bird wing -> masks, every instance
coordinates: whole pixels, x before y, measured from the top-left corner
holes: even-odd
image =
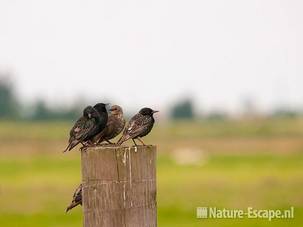
[[[73,196],[73,200],[74,202],[82,204],[82,185],[81,183],[75,191]]]
[[[86,120],[83,116],[79,118],[76,122],[73,127],[70,131],[70,136],[72,137],[81,130],[81,126],[85,121]]]
[[[105,128],[98,134],[92,138],[92,142],[96,143],[100,143],[110,134],[113,129],[114,122],[114,118],[111,114],[108,118],[108,120]]]
[[[130,120],[129,125],[126,130],[126,134],[127,134],[131,137],[129,138],[134,138],[138,136],[149,127],[151,122],[152,122],[152,118],[150,116],[146,116],[139,114],[137,114]]]
[[[107,124],[105,128],[104,127],[104,131],[103,129],[100,134],[100,138],[104,138],[105,137],[109,134],[110,134],[114,127],[113,127],[115,123],[115,117],[111,115],[108,118]]]
[[[82,127],[86,120],[86,118],[82,116],[76,121],[74,125],[70,131],[69,145],[68,143],[68,145],[63,152],[67,152],[65,151],[70,150],[77,145],[80,141],[77,140],[77,136],[81,130]]]
[[[85,139],[89,132],[94,128],[95,124],[95,123],[94,119],[89,119],[85,121],[80,125],[79,124],[79,129],[78,127],[76,132],[75,130],[75,139],[79,140],[81,142]]]

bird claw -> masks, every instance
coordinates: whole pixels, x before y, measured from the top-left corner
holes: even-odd
[[[82,151],[86,152],[87,148],[87,146],[83,146],[79,149]]]

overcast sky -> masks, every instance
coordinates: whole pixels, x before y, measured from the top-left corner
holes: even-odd
[[[281,104],[286,104],[294,106],[303,105],[303,4],[303,0],[231,0],[187,1],[173,0],[130,0],[91,1],[61,0],[1,0],[0,5],[0,70],[13,72],[20,95],[26,100],[32,100],[40,96],[52,102],[70,102],[75,98],[83,96],[93,99],[111,98],[124,106],[138,109],[141,105],[161,108],[187,95],[192,96],[201,109],[227,109],[233,111],[239,108],[241,100],[250,97],[257,101],[259,108],[265,110]]]

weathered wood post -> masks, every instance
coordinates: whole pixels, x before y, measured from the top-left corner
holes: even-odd
[[[156,194],[156,146],[121,147],[104,146],[102,147],[94,147],[81,151],[82,166],[83,196],[84,227],[157,227]]]

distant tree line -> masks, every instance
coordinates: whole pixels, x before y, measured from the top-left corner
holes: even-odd
[[[8,78],[10,77],[0,77],[0,120],[27,120],[34,121],[67,120],[75,120],[81,113],[83,106],[79,104],[74,106],[61,108],[57,107],[49,107],[45,101],[41,100],[36,100],[33,104],[29,105],[22,104],[16,95],[13,84]],[[201,115],[197,115],[194,103],[191,98],[186,98],[182,100],[178,100],[170,109],[169,114],[170,119],[175,120],[184,120],[203,119],[217,121],[227,120],[229,117],[227,113],[223,111],[214,111],[210,113]],[[293,111],[286,108],[279,108],[266,117],[277,118],[294,118],[303,114],[298,111]],[[243,111],[251,117],[253,112],[250,107],[249,111]]]
[[[175,120],[184,119],[191,119],[195,118],[194,107],[193,103],[191,99],[187,98],[186,100],[180,101],[174,105],[171,109],[171,114],[170,114],[172,119],[177,119]]]
[[[77,107],[77,106],[69,108],[49,108],[45,102],[41,100],[40,100],[35,103],[32,114],[31,113],[27,119],[32,120],[73,120],[80,116],[79,115],[81,111],[81,107]]]
[[[213,111],[207,114],[202,115],[198,115],[196,112],[194,103],[192,98],[186,98],[182,100],[180,100],[173,105],[170,110],[170,118],[173,120],[187,120],[202,119],[214,121],[220,121],[228,119],[228,115],[225,112],[221,111]]]
[[[221,121],[228,120],[230,117],[228,113],[222,110],[218,110],[203,114],[197,115],[195,110],[195,106],[191,98],[184,98],[186,99],[177,102],[173,105],[170,111],[170,118],[174,120],[186,120],[203,119],[209,121]],[[246,99],[243,106],[243,113],[239,115],[239,118],[249,118],[249,119],[262,117],[269,118],[294,118],[302,116],[303,114],[300,110],[292,110],[285,107],[281,107],[274,110],[269,114],[264,115],[260,114],[253,104],[251,99],[249,105]]]
[[[1,79],[0,77],[0,118],[3,119],[10,119],[14,118],[14,119],[19,117],[18,112],[18,103],[14,93],[13,86],[9,81],[9,80],[3,78]]]
[[[3,77],[2,78],[0,74],[0,119],[7,120],[20,120],[41,121],[46,120],[44,121],[55,120],[72,120],[76,119],[81,111],[81,106],[76,105],[72,107],[68,108],[52,108],[48,107],[46,102],[42,100],[36,100],[33,104],[24,106],[24,104],[22,105],[15,92],[13,84],[7,77]]]

